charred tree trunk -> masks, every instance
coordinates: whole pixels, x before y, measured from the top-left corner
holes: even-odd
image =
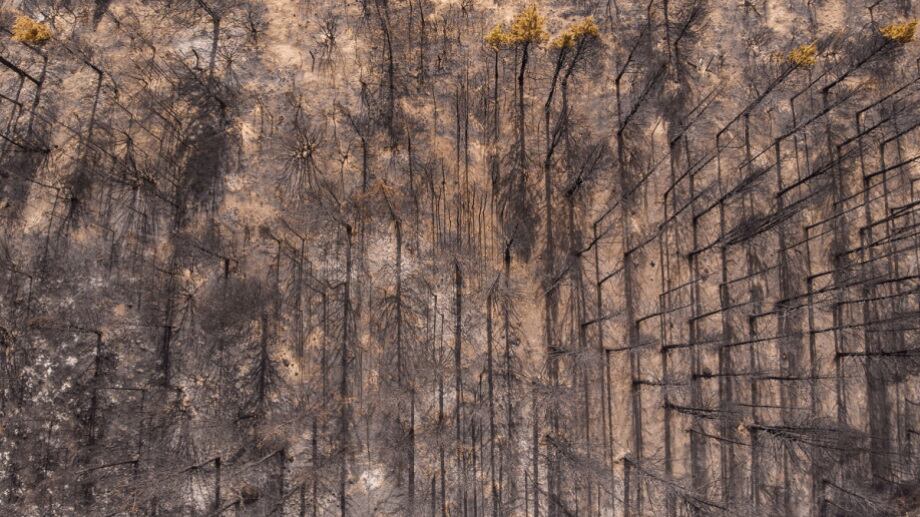
[[[338,428],[339,438],[339,510],[342,517],[347,516],[347,495],[349,440],[349,424],[351,408],[348,373],[350,332],[351,304],[351,298],[350,294],[352,269],[352,241],[353,231],[351,225],[344,224],[346,244],[345,250],[346,260],[345,279],[343,289],[343,336],[341,345],[339,395],[340,399],[340,410]]]

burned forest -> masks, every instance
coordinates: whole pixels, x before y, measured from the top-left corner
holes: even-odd
[[[326,516],[487,517],[920,516],[920,33],[920,4],[905,0],[0,0],[0,516]]]

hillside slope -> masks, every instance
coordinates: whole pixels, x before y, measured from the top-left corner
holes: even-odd
[[[920,427],[920,233],[920,170],[920,56],[913,36],[920,9],[909,0],[675,0],[529,3],[425,0],[8,0],[0,4],[0,509],[5,515],[486,515],[564,516],[804,515],[819,516],[909,515],[920,510],[917,439]]]

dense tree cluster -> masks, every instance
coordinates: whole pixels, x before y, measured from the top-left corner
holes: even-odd
[[[491,516],[910,515],[920,510],[920,196],[916,191],[920,145],[920,58],[913,39],[920,10],[912,1],[674,0],[538,3],[428,0],[16,0],[0,7],[0,515],[364,515]]]

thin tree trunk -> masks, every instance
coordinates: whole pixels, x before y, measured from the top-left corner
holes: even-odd
[[[463,401],[463,391],[461,361],[462,357],[462,299],[463,279],[459,262],[455,260],[454,265],[455,282],[454,280],[455,299],[454,360],[455,386],[455,405],[454,409],[456,440],[456,465],[459,478],[457,488],[458,504],[465,504],[466,496],[466,473],[463,458],[463,427],[461,423],[461,417]]]
[[[339,438],[340,469],[339,476],[339,502],[340,516],[345,517],[347,514],[347,496],[346,489],[348,477],[348,441],[350,409],[348,378],[348,372],[350,329],[351,302],[350,293],[350,288],[352,269],[352,235],[353,231],[351,225],[345,223],[346,249],[346,269],[343,298],[343,335],[341,357],[341,365],[339,395],[340,395]]]
[[[492,504],[492,513],[493,517],[498,515],[498,505],[499,501],[495,473],[495,415],[494,392],[493,367],[493,333],[492,310],[492,294],[490,293],[487,298],[486,316],[487,338],[487,371],[488,393],[489,419],[489,463],[490,481]]]

